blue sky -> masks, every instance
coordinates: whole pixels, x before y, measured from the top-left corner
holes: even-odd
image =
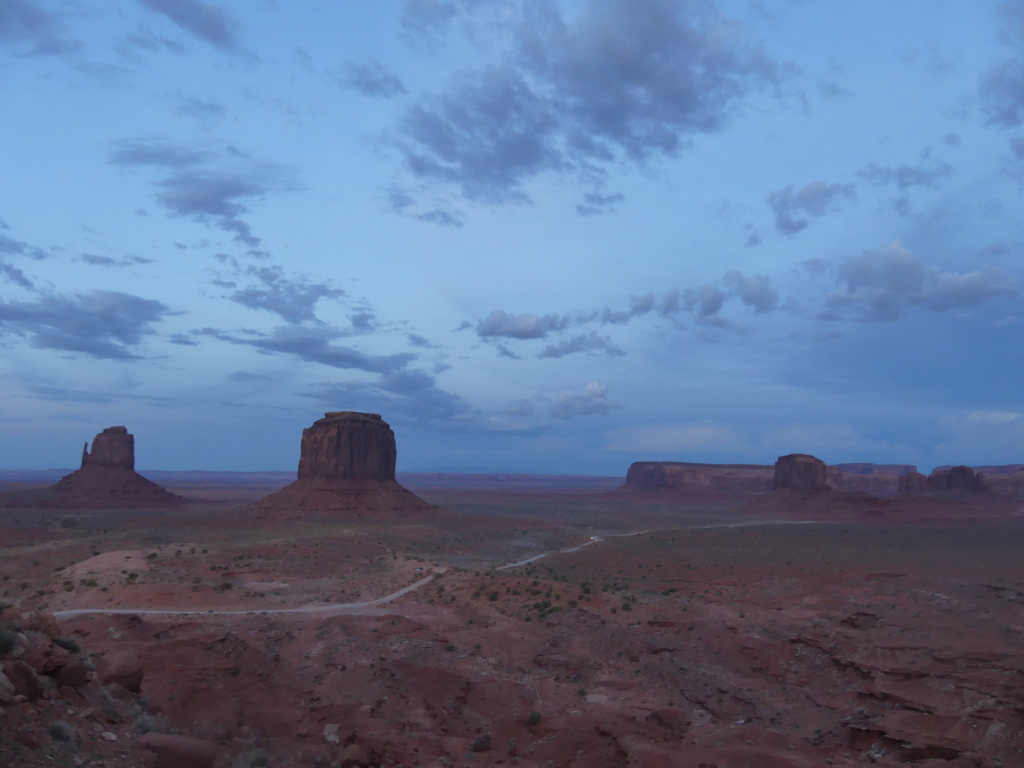
[[[168,469],[287,470],[296,464],[300,432],[326,410],[379,411],[397,432],[400,469],[622,474],[634,460],[771,462],[780,454],[809,451],[827,462],[1019,463],[1024,442],[1024,283],[1024,2],[757,0],[258,0],[231,4],[202,0],[0,0],[0,424],[0,467],[72,467],[82,442],[106,426],[124,423],[136,436],[139,467]]]

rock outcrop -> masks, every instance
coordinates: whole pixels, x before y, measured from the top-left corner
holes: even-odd
[[[395,481],[395,470],[397,455],[395,437],[389,425],[377,414],[344,411],[327,413],[310,427],[303,430],[297,478],[383,480]]]
[[[90,452],[88,442],[83,449],[81,468],[61,479],[53,488],[53,493],[46,506],[69,508],[137,507],[144,508],[176,506],[188,502],[135,472],[134,437],[123,425],[106,428],[94,438]]]
[[[0,495],[0,507],[48,509],[169,508],[187,504],[188,500],[172,493],[135,472],[134,437],[123,425],[106,428],[94,438],[91,451],[87,442],[83,449],[80,469],[63,477],[54,485],[43,488],[10,491]]]
[[[668,497],[717,493],[763,493],[771,488],[773,469],[766,465],[711,464],[672,462],[642,461],[633,463],[628,470],[625,484],[612,491],[617,495],[635,495],[653,497]]]
[[[298,515],[308,511],[326,512],[333,516],[378,518],[416,516],[436,510],[394,480],[397,453],[394,433],[380,415],[348,411],[327,413],[310,427],[303,430],[297,481],[257,502],[257,506],[275,515],[292,513]]]
[[[899,485],[896,493],[902,495],[925,493],[928,489],[928,478],[921,473],[914,471],[908,473],[899,479]]]
[[[827,467],[825,463],[813,456],[804,454],[791,454],[779,457],[775,464],[772,490],[819,491],[831,490],[827,480]]]
[[[975,471],[967,466],[961,465],[947,469],[936,469],[928,476],[928,490],[938,492],[952,492],[956,493],[969,492],[976,492],[984,490],[983,474]]]

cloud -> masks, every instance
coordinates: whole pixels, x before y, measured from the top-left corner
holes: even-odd
[[[530,416],[534,414],[535,410],[534,404],[529,400],[524,399],[510,403],[503,411],[504,415],[518,417]]]
[[[616,206],[620,203],[624,202],[625,198],[623,194],[617,193],[605,194],[597,192],[590,192],[583,195],[583,202],[575,207],[577,211],[580,215],[586,216],[599,215],[608,212],[614,211]]]
[[[240,26],[236,20],[219,7],[199,0],[138,0],[139,3],[151,11],[163,15],[182,30],[224,52],[236,52],[238,48],[237,30]]]
[[[571,354],[582,352],[589,354],[602,353],[613,356],[624,356],[626,352],[614,344],[609,337],[599,335],[594,330],[588,334],[580,335],[555,343],[547,345],[536,357],[541,358],[561,358]]]
[[[412,423],[457,424],[474,418],[475,413],[471,406],[460,396],[437,387],[435,378],[423,371],[412,369],[382,376],[375,381],[356,381],[324,383],[313,387],[306,395],[330,404],[332,410],[345,409],[387,413],[389,421],[400,420]]]
[[[872,321],[890,321],[900,318],[911,306],[921,306],[936,312],[975,307],[997,297],[1018,295],[1019,281],[1000,269],[988,266],[966,273],[944,272],[925,264],[896,240],[884,248],[848,258],[837,266],[838,283],[843,290],[827,295],[826,302],[829,309],[823,319],[836,319],[847,311],[853,319]]]
[[[109,267],[126,267],[144,264],[152,263],[153,259],[136,256],[131,256],[118,259],[100,255],[88,253],[83,253],[79,259],[91,265]]]
[[[552,416],[561,419],[569,419],[579,416],[584,416],[596,414],[605,414],[611,410],[623,408],[622,405],[610,401],[606,398],[608,386],[593,380],[586,385],[582,393],[576,393],[569,391],[562,392],[551,404],[549,410]]]
[[[903,191],[916,187],[935,188],[943,180],[951,175],[952,167],[947,163],[936,159],[932,154],[931,149],[927,148],[920,155],[916,165],[886,166],[871,162],[856,174],[872,183],[880,185],[892,185]]]
[[[37,260],[43,260],[51,257],[46,251],[3,234],[10,227],[0,219],[0,277],[11,283],[30,290],[34,289],[34,282],[27,276],[23,270],[9,262],[9,257],[26,257]]]
[[[609,166],[623,161],[639,166],[675,156],[689,145],[691,136],[721,131],[749,91],[779,81],[781,68],[745,39],[738,25],[718,15],[712,4],[695,0],[587,0],[578,19],[566,23],[551,0],[526,3],[517,21],[500,25],[510,36],[505,54],[483,68],[458,73],[443,91],[423,96],[410,106],[397,127],[398,144],[407,170],[420,180],[454,185],[466,199],[487,203],[519,203],[529,201],[524,185],[545,174],[575,176],[590,186],[600,183]],[[451,20],[454,5],[423,0],[407,4],[405,20],[420,30],[438,31]],[[620,200],[595,190],[581,205],[581,213],[594,213]]]
[[[400,31],[403,38],[408,42],[413,44],[422,43],[437,43],[443,31],[458,16],[458,8],[452,3],[441,0],[404,0],[400,20]]]
[[[341,332],[327,328],[319,329],[285,327],[276,329],[270,335],[255,332],[229,333],[207,328],[196,331],[197,335],[206,336],[230,343],[254,348],[265,354],[283,354],[293,356],[304,361],[341,369],[351,369],[387,375],[405,368],[417,356],[410,353],[401,353],[389,355],[370,355],[353,348],[332,344],[333,340],[341,336]]]
[[[278,266],[247,267],[243,274],[255,280],[256,284],[235,291],[228,296],[231,300],[250,309],[265,310],[276,314],[289,323],[320,322],[314,312],[317,303],[322,299],[338,299],[346,296],[345,291],[332,287],[329,282],[313,282],[303,277],[286,277],[282,268]]]
[[[1024,124],[1024,4],[1019,0],[1011,0],[998,4],[997,11],[1001,41],[1009,50],[1009,54],[984,75],[978,89],[983,111],[987,114],[989,123],[1002,128],[1014,128]]]
[[[36,348],[81,352],[97,358],[126,360],[139,358],[130,350],[142,342],[145,337],[156,333],[152,326],[172,312],[161,302],[114,291],[94,291],[73,296],[49,295],[30,302],[0,302],[0,334],[25,338]]]
[[[793,185],[771,192],[767,198],[767,203],[774,213],[776,229],[785,234],[792,235],[807,227],[812,219],[818,218],[836,210],[842,199],[852,199],[855,194],[855,186],[851,184],[831,184],[821,181],[813,181],[799,188]]]
[[[563,316],[551,315],[540,316],[533,314],[512,315],[500,310],[495,310],[476,324],[475,331],[480,338],[497,338],[532,339],[545,338],[550,332],[564,330],[569,324],[569,318]]]
[[[63,55],[77,50],[82,46],[81,42],[63,34],[63,28],[59,17],[46,10],[33,0],[0,0],[0,45],[16,45],[25,41],[31,44],[28,55]]]
[[[227,113],[224,105],[218,102],[204,100],[192,97],[181,97],[171,108],[171,112],[180,117],[189,117],[198,121],[201,125],[206,126],[223,117]]]
[[[348,62],[344,65],[344,74],[337,78],[340,84],[368,97],[390,99],[406,93],[404,85],[398,77],[388,71],[378,61],[371,61],[365,64],[359,64]]]
[[[740,300],[741,302],[754,309],[757,314],[762,314],[774,310],[778,304],[778,292],[771,284],[770,277],[759,275],[746,276],[735,270],[726,273],[723,280]]]
[[[248,213],[252,204],[273,192],[296,189],[288,170],[278,165],[256,163],[233,147],[228,146],[219,151],[191,149],[160,138],[119,140],[110,158],[112,164],[128,167],[155,167],[165,172],[155,183],[157,201],[172,214],[208,225],[212,224],[235,235],[235,239],[252,248],[258,247],[261,243],[242,216]]]

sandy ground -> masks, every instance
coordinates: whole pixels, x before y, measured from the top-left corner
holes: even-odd
[[[77,517],[16,511],[3,517],[2,598],[24,610],[128,612],[60,614],[60,632],[73,638],[98,662],[122,650],[137,654],[146,666],[140,701],[163,728],[220,744],[223,764],[258,749],[272,766],[336,763],[345,747],[359,747],[372,765],[679,766],[971,766],[1024,765],[1021,729],[1024,710],[1024,520],[1004,506],[898,516],[844,511],[817,521],[751,511],[742,499],[650,504],[591,496],[491,494],[476,489],[423,494],[447,511],[422,521],[262,520],[221,500],[170,513],[88,512]],[[130,761],[134,723],[122,723],[118,732]],[[28,727],[28,711],[7,707],[11,726]]]

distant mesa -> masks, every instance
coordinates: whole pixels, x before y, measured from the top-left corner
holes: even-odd
[[[825,462],[813,456],[805,454],[790,454],[778,458],[775,464],[772,485],[772,491],[784,490],[801,491],[828,491],[832,489],[827,482],[828,468]]]
[[[911,471],[899,479],[899,484],[896,492],[900,495],[908,495],[924,493],[928,490],[928,477],[921,473],[916,471]]]
[[[616,495],[627,495],[648,498],[671,498],[695,495],[739,493],[743,494],[762,493],[771,489],[772,468],[766,465],[722,464],[710,464],[675,462],[642,461],[633,463],[628,470],[625,483],[611,492]]]
[[[84,445],[80,469],[64,477],[53,486],[44,489],[6,494],[3,500],[3,506],[25,506],[39,508],[71,509],[136,508],[169,508],[188,503],[187,499],[173,494],[135,472],[134,437],[124,426],[113,426],[105,429],[94,438],[91,452],[88,443]]]
[[[272,512],[322,511],[349,517],[393,517],[418,516],[436,509],[402,486],[395,479],[397,452],[394,433],[380,415],[350,411],[327,412],[324,417],[303,430],[297,481],[257,502],[259,508]]]
[[[984,475],[980,472],[976,472],[968,466],[961,465],[956,467],[946,468],[938,468],[929,475],[927,483],[929,491],[961,493],[968,492],[979,492],[985,490]]]

